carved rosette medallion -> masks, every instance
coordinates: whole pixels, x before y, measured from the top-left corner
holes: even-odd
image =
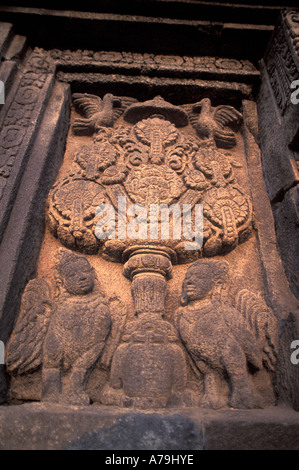
[[[146,165],[141,166],[132,170],[124,183],[125,188],[129,196],[133,202],[143,204],[144,206],[149,208],[150,204],[170,204],[178,198],[184,191],[185,187],[181,179],[174,170],[169,168],[157,167],[150,167]]]

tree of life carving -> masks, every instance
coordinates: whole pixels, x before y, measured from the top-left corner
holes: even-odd
[[[127,204],[138,203],[149,209],[150,204],[177,204],[181,207],[185,204],[204,204],[204,243],[197,256],[212,256],[232,249],[251,233],[252,207],[250,198],[237,182],[234,170],[242,165],[219,148],[232,148],[236,143],[234,132],[228,126],[239,126],[242,115],[231,106],[218,106],[214,112],[208,99],[194,105],[174,106],[159,97],[142,103],[126,98],[105,95],[102,101],[93,95],[74,94],[75,106],[88,116],[86,126],[94,131],[93,140],[76,153],[70,173],[62,180],[57,181],[49,196],[48,205],[48,217],[50,230],[68,248],[81,250],[86,253],[96,253],[105,248],[107,241],[97,239],[95,232],[97,221],[95,207],[103,203],[110,204],[117,210],[119,197],[126,198]],[[173,240],[166,244],[182,256],[180,240]],[[127,237],[123,245],[123,250],[136,243]],[[109,254],[119,259],[120,250],[109,250]],[[73,125],[73,131],[78,134],[78,118]],[[148,238],[137,243],[158,243]],[[193,124],[196,134],[189,134]]]
[[[187,297],[186,305],[180,310],[176,327],[165,319],[165,301],[167,293],[167,282],[172,276],[173,264],[190,262],[195,259],[224,255],[246,240],[252,231],[252,205],[250,197],[241,185],[237,171],[242,165],[227,151],[237,145],[236,135],[243,116],[234,107],[222,105],[214,109],[207,97],[194,105],[174,106],[159,96],[144,102],[108,94],[103,97],[77,93],[73,95],[75,109],[83,116],[74,120],[72,130],[75,136],[89,136],[89,142],[75,152],[69,172],[52,186],[47,203],[47,222],[51,233],[69,250],[65,256],[71,262],[58,265],[58,285],[63,291],[53,300],[47,288],[41,293],[43,280],[31,281],[24,293],[36,290],[36,308],[22,307],[12,338],[12,343],[25,331],[29,321],[32,333],[40,340],[30,351],[22,350],[14,358],[12,346],[8,352],[9,370],[11,374],[29,373],[29,369],[21,357],[35,358],[35,366],[43,368],[43,400],[89,404],[86,382],[91,370],[97,362],[109,369],[110,376],[99,397],[103,404],[152,408],[186,404],[218,407],[218,401],[209,349],[205,344],[211,336],[222,333],[231,340],[224,353],[217,350],[215,366],[229,381],[232,391],[228,404],[237,408],[260,406],[258,396],[251,387],[246,369],[248,362],[257,369],[274,367],[276,354],[273,323],[271,342],[272,352],[263,356],[264,341],[269,332],[261,314],[258,328],[254,332],[242,312],[265,311],[262,304],[252,307],[244,292],[235,300],[239,307],[229,307],[206,300],[205,306],[192,304],[192,294],[186,280],[182,289]],[[96,229],[100,216],[97,207],[110,204],[117,212],[120,197],[129,205],[138,204],[148,210],[152,205],[177,206],[189,205],[193,222],[197,203],[203,205],[203,245],[190,254],[183,244],[184,234],[177,239],[172,233],[168,238],[130,237],[128,233],[121,239],[98,238]],[[96,284],[92,269],[77,291],[76,277],[84,274],[83,265],[90,268],[88,261],[75,251],[90,255],[105,256],[124,265],[123,275],[130,280],[135,320],[126,323],[121,303],[111,305],[100,290],[96,291]],[[204,376],[205,393],[203,397],[190,392],[188,382],[188,363],[190,359],[196,371]],[[208,293],[212,298],[218,279],[212,263]],[[233,358],[236,350],[240,353],[240,363],[236,369],[226,361],[227,355]],[[79,358],[73,344],[77,337],[85,353]],[[199,284],[205,265],[200,263],[198,274]],[[63,389],[61,377],[66,372],[68,380]],[[206,321],[203,334],[201,319],[202,312]],[[46,304],[49,314],[39,316]],[[118,216],[129,222],[127,213]],[[225,275],[219,278],[225,284]],[[176,222],[173,214],[172,225]]]

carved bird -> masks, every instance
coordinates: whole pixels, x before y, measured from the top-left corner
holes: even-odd
[[[73,102],[76,110],[84,115],[84,117],[75,119],[73,126],[73,132],[78,135],[90,135],[97,131],[102,127],[112,127],[114,122],[124,111],[128,106],[137,101],[135,99],[123,97],[117,97],[109,93],[104,95],[102,99],[96,95],[89,94],[73,93]]]
[[[236,139],[233,131],[225,129],[226,126],[239,125],[242,120],[242,114],[237,111],[234,107],[225,105],[218,106],[214,109],[212,108],[210,99],[205,98],[192,106],[188,105],[184,106],[188,113],[191,124],[194,126],[199,137],[204,140],[209,140],[213,139],[217,146],[223,148],[233,148],[236,144]]]

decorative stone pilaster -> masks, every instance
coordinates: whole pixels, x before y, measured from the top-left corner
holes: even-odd
[[[130,256],[124,267],[124,275],[132,281],[131,290],[134,303],[134,308],[137,319],[129,323],[123,338],[123,342],[118,348],[113,359],[111,371],[110,384],[104,389],[101,399],[103,403],[127,406],[136,406],[140,408],[155,408],[164,407],[173,401],[180,400],[180,397],[186,386],[186,368],[185,359],[181,347],[177,344],[179,340],[176,329],[168,322],[163,319],[167,279],[171,278],[172,268],[170,257],[166,250],[149,247],[137,247],[136,250],[130,250]]]
[[[169,255],[165,251],[161,250],[138,247],[131,255],[124,267],[124,275],[132,280],[131,292],[134,302],[135,314],[139,317],[148,314],[157,314],[158,317],[162,317],[164,312],[164,304],[166,292],[166,279],[171,278],[172,266]]]

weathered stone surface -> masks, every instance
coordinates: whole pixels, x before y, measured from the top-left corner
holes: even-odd
[[[203,418],[205,432],[204,437],[205,441],[204,448],[214,450],[293,450],[298,449],[298,438],[299,434],[298,425],[298,414],[291,411],[286,408],[274,408],[258,411],[255,410],[245,411],[227,411],[214,415],[206,414]]]
[[[223,395],[220,391],[219,380],[226,378],[230,386],[228,405],[233,408],[256,408],[263,407],[264,397],[255,391],[249,379],[247,370],[249,365],[256,370],[266,369],[273,372],[277,361],[278,349],[278,330],[277,319],[264,302],[262,298],[245,289],[238,292],[233,304],[221,301],[221,288],[227,281],[230,266],[224,261],[200,260],[189,266],[183,285],[181,307],[178,311],[176,323],[182,340],[198,370],[204,375],[204,394],[201,399],[200,405],[217,409],[223,407]]]
[[[130,412],[109,407],[70,407],[35,403],[10,407],[2,407],[0,411],[0,434],[1,450],[111,450],[185,450],[189,451],[204,450],[298,450],[299,414],[287,408],[272,407],[266,410],[256,410],[238,411],[234,410],[218,411],[195,409],[184,410],[179,408],[170,413],[160,410],[154,413]]]
[[[2,341],[6,342],[11,332],[15,318],[15,313],[19,306],[20,294],[28,281],[35,271],[37,258],[40,247],[41,239],[44,228],[44,217],[43,213],[46,194],[54,178],[60,163],[64,147],[66,126],[68,121],[68,88],[64,85],[58,84],[53,89],[47,110],[44,116],[40,116],[40,124],[38,137],[34,140],[32,135],[31,150],[27,157],[27,166],[20,156],[19,163],[22,168],[22,177],[17,191],[10,193],[11,183],[5,189],[8,198],[9,193],[14,199],[13,208],[5,204],[5,200],[1,199],[2,211],[2,216],[10,214],[9,221],[4,229],[0,250],[1,254],[1,278],[2,282],[1,295],[1,335]],[[2,376],[1,385],[5,388],[5,381]],[[5,401],[5,390],[0,399]],[[33,133],[36,138],[37,127]],[[15,140],[12,144],[19,144]],[[26,150],[22,147],[22,151]]]
[[[157,18],[152,17],[153,5],[147,8],[147,14],[143,15],[143,3],[138,5],[139,14],[127,12],[120,14],[116,11],[120,8],[119,1],[117,10],[113,13],[92,4],[91,10],[83,11],[74,11],[72,5],[64,11],[60,9],[46,8],[30,8],[7,5],[0,8],[0,14],[4,21],[10,21],[17,24],[22,34],[26,33],[32,43],[47,48],[78,49],[113,50],[117,51],[122,50],[139,52],[168,53],[174,53],[182,55],[202,55],[231,57],[241,59],[246,55],[251,60],[256,60],[260,57],[258,51],[265,48],[270,38],[277,13],[273,8],[255,10],[255,14],[250,13],[251,8],[245,7],[236,9],[230,5],[213,7],[209,10],[213,17],[216,13],[215,20],[204,21],[202,9],[208,6],[200,4],[194,15],[185,15],[186,6],[180,8],[179,16],[173,16],[173,7],[166,6],[170,14],[161,18],[160,8],[164,9],[167,2],[163,1],[158,3],[154,1]],[[237,11],[240,12],[240,21],[234,19]],[[68,35],[64,31],[65,20],[68,25]],[[248,15],[255,20],[247,22]],[[222,7],[227,13],[223,16]]]
[[[57,68],[63,68],[64,72],[70,72],[75,71],[79,68],[88,68],[90,72],[103,72],[123,74],[128,72],[145,76],[180,77],[189,77],[207,79],[212,76],[221,81],[231,81],[247,83],[257,83],[260,72],[252,63],[246,60],[240,60],[228,58],[223,58],[192,56],[183,56],[145,53],[147,54],[113,51],[102,51],[84,50],[80,49],[76,51],[55,49],[56,50],[44,51],[55,63]]]
[[[98,383],[102,390],[92,392],[95,400],[103,403],[144,408],[154,408],[181,403],[187,405],[200,403],[200,390],[204,373],[200,366],[196,373],[186,361],[176,330],[174,310],[168,323],[165,319],[166,280],[171,278],[172,264],[188,263],[199,257],[210,257],[234,251],[238,244],[243,244],[252,235],[252,204],[250,198],[238,184],[234,168],[242,168],[246,160],[238,148],[241,135],[237,137],[242,119],[241,113],[231,106],[221,105],[215,108],[207,98],[193,105],[175,106],[159,97],[139,103],[129,98],[107,94],[101,99],[95,95],[74,93],[74,107],[85,117],[73,119],[72,132],[76,139],[90,139],[89,145],[76,153],[73,162],[56,182],[48,197],[48,214],[49,237],[53,236],[70,249],[79,251],[92,256],[103,254],[108,261],[126,261],[124,273],[132,282],[133,311],[139,320],[128,322],[111,362],[110,378],[103,388],[103,378]],[[117,210],[119,196],[124,197],[126,204],[137,203],[149,211],[152,204],[173,204],[177,201],[179,208],[189,203],[193,217],[196,203],[200,201],[204,207],[204,244],[188,252],[188,233],[176,237],[175,232],[166,239],[140,233],[137,238],[128,234],[121,240],[110,240],[98,235],[97,206],[103,202],[112,203]],[[71,356],[66,360],[68,366],[64,366],[64,355],[75,354],[76,327],[61,355],[58,351],[64,340],[51,340],[53,361],[48,361],[47,349],[49,333],[39,341],[41,326],[30,319],[36,309],[31,307],[33,312],[22,310],[7,351],[8,370],[12,376],[24,375],[42,367],[43,399],[47,399],[48,382],[52,402],[63,400],[59,376],[72,363]],[[247,381],[246,363],[244,355],[243,376],[244,387],[240,385],[239,398],[234,398],[234,385],[240,372],[232,364],[224,369],[230,376],[230,392],[225,387],[224,396],[231,392],[233,398],[223,400],[220,406],[248,407],[263,406],[274,403],[269,377],[264,379],[269,392],[263,405],[245,397],[251,387]],[[75,375],[82,378],[74,381],[71,374],[67,380],[73,384],[74,398],[78,390],[78,404],[85,391],[79,389],[86,380],[87,369],[82,365]],[[32,350],[25,344],[15,358],[16,346],[26,332],[28,320],[36,340],[36,348]],[[65,327],[59,312],[61,302],[58,291],[55,312],[48,321],[43,320],[43,328],[51,330],[57,317],[61,334]],[[21,377],[12,381],[11,398],[22,398]],[[241,333],[249,335],[245,322],[241,325],[241,317],[249,314],[244,305],[237,315]],[[258,369],[263,369],[262,355],[263,343],[252,364]],[[268,325],[267,333],[276,348],[275,327]],[[37,313],[40,305],[49,303],[47,295],[44,300],[39,293],[35,304]],[[32,355],[42,348],[40,341],[44,343],[36,366],[32,369]],[[76,292],[72,286],[69,294],[74,316]],[[205,328],[213,328],[214,318],[212,313]],[[259,342],[261,331],[254,327],[252,331]],[[199,356],[208,354],[208,348],[199,347]],[[81,335],[87,334],[87,325],[81,323]],[[231,154],[223,153],[222,148],[235,151],[233,159]],[[248,292],[249,302],[257,302],[257,298]],[[220,304],[218,315],[225,315],[225,308]],[[191,382],[197,383],[198,392],[192,391]],[[260,305],[261,312],[267,310],[266,304]],[[102,330],[103,342],[109,333]],[[276,351],[269,361],[275,364]],[[243,172],[241,177],[245,183],[247,173]],[[100,360],[97,365],[98,373],[102,368]],[[185,344],[189,341],[183,335],[181,339]],[[210,307],[215,314],[217,310],[215,305]],[[130,219],[124,214],[126,226]],[[173,216],[172,227],[178,221]],[[74,268],[73,276],[81,270]],[[100,354],[91,356],[97,361]],[[28,294],[25,290],[23,305]],[[87,302],[84,297],[77,302]],[[30,368],[25,367],[29,358]],[[237,281],[235,289],[240,289]],[[139,364],[133,360],[138,357]]]
[[[291,289],[298,299],[299,292],[298,253],[297,245],[298,235],[297,213],[298,209],[297,190],[299,181],[298,162],[299,158],[297,140],[299,128],[299,106],[292,97],[292,93],[296,93],[294,88],[299,78],[298,37],[298,11],[285,9],[282,13],[262,63],[261,71],[262,75],[262,81],[258,99],[258,106],[260,137],[264,175],[269,196],[273,206],[276,227],[278,247]]]
[[[1,394],[11,406],[3,408],[3,432],[17,434],[16,444],[8,436],[7,445],[26,448],[26,436],[14,428],[15,419],[35,422],[29,434],[38,448],[155,448],[278,448],[277,439],[282,439],[281,448],[296,448],[297,416],[286,405],[298,410],[299,368],[291,359],[292,341],[299,339],[299,304],[287,285],[292,267],[289,261],[296,243],[286,250],[282,264],[276,246],[276,235],[267,188],[277,217],[292,219],[284,233],[293,238],[297,214],[297,136],[296,111],[289,104],[290,93],[287,84],[297,77],[297,12],[284,11],[264,59],[258,121],[254,97],[259,73],[248,60],[257,55],[246,50],[246,61],[232,42],[240,27],[222,24],[204,25],[198,21],[123,17],[113,15],[50,11],[46,16],[57,25],[67,16],[71,27],[77,19],[82,28],[91,25],[87,42],[66,47],[58,33],[49,48],[47,32],[34,31],[29,43],[39,36],[38,46],[29,52],[21,27],[15,37],[9,24],[4,31],[0,72],[8,87],[7,102],[0,112],[2,157],[2,242],[0,248],[0,273],[4,281],[0,297],[2,313],[0,331],[6,343],[6,365],[2,369]],[[121,54],[112,33],[116,25],[136,31],[144,26],[139,47],[130,53],[130,37]],[[155,24],[159,27],[155,39],[164,38],[162,50],[145,48],[144,32]],[[193,42],[207,34],[215,57],[200,57],[204,42],[195,50]],[[176,31],[190,34],[185,54],[180,56],[181,46],[170,46]],[[98,38],[91,47],[95,24],[111,28],[100,51]],[[172,209],[166,236],[161,207]],[[265,116],[274,109],[277,115],[270,134]],[[161,210],[153,231],[152,206]],[[248,27],[244,35],[256,30],[267,32],[272,27]],[[50,420],[36,438],[42,417]],[[33,24],[40,15],[38,8],[29,14]],[[202,241],[199,230],[201,205],[203,209]],[[10,12],[22,18],[26,10],[14,9]],[[263,153],[265,181],[262,174],[261,149]],[[225,42],[218,55],[219,38]],[[270,159],[274,151],[277,155],[274,166]],[[69,88],[70,83],[74,101],[69,101]],[[31,405],[19,404],[29,401],[42,401]],[[286,430],[288,442],[281,437]],[[21,425],[26,433],[27,421]]]
[[[89,402],[145,409],[182,405],[189,406],[256,408],[274,405],[279,396],[279,387],[275,389],[276,366],[279,347],[278,340],[281,324],[296,307],[292,299],[284,301],[285,293],[276,291],[286,285],[282,275],[273,274],[281,264],[274,249],[272,263],[267,260],[267,237],[274,236],[270,208],[266,204],[260,169],[255,107],[244,101],[243,105],[244,115],[243,136],[240,131],[243,115],[229,104],[213,107],[208,97],[193,104],[176,106],[159,96],[144,102],[128,97],[106,94],[103,98],[85,93],[74,93],[74,108],[65,163],[48,197],[47,212],[48,229],[41,254],[41,273],[49,279],[49,289],[56,291],[55,309],[40,323],[31,315],[50,300],[39,294],[30,309],[21,309],[7,352],[8,371],[12,376],[10,401],[34,399],[83,404]],[[133,306],[126,303],[125,290],[119,290],[121,302],[129,308],[125,328],[122,317],[116,312],[114,323],[122,325],[109,361],[104,363],[99,359],[109,334],[110,324],[99,326],[100,344],[92,344],[87,323],[81,322],[79,337],[75,331],[80,327],[76,319],[73,323],[73,333],[63,312],[70,308],[70,320],[83,313],[91,323],[93,315],[88,309],[84,292],[79,293],[68,279],[59,279],[52,267],[55,254],[53,237],[68,248],[90,256],[100,276],[103,268],[101,256],[109,263],[117,278],[119,274],[112,261],[125,262],[124,274],[132,283]],[[149,210],[152,204],[189,204],[194,218],[195,204],[203,204],[204,227],[203,245],[189,252],[186,231],[178,240],[174,233],[166,239],[142,233],[135,237],[128,232],[119,239],[101,234],[97,206],[107,203],[118,209],[120,196],[129,204],[136,203]],[[193,288],[199,295],[193,299],[198,305],[193,312],[183,308],[176,319],[178,303],[166,301],[166,282],[174,275],[172,264],[187,263],[190,271],[198,265]],[[221,261],[199,261],[189,264],[198,258],[210,258],[225,254],[224,275],[200,275],[204,266],[221,266]],[[28,321],[36,339],[32,349],[25,344],[19,349],[15,346],[26,333]],[[53,65],[40,49],[32,54],[51,71]],[[254,232],[252,198],[255,202],[256,223],[268,227]],[[248,283],[244,275],[247,266],[253,266],[256,274]],[[83,360],[85,352],[76,366],[75,349],[85,350],[88,363]],[[64,305],[59,286],[65,286],[70,301]],[[233,273],[233,279],[227,278],[230,261],[238,264]],[[183,282],[183,295],[188,299],[188,274]],[[52,333],[56,322],[59,326],[60,341]],[[124,217],[125,226],[132,221],[126,212],[117,218]],[[75,267],[69,273],[79,278],[81,269]],[[22,302],[25,306],[31,287],[29,283]],[[108,297],[114,298],[113,285],[108,285]],[[84,337],[89,337],[89,349],[81,342]],[[262,265],[266,275],[266,287],[261,274]],[[172,290],[178,295],[179,289],[177,281]],[[264,300],[262,292],[265,288],[270,291]],[[242,256],[235,250],[239,244]],[[178,221],[173,216],[172,227]],[[204,278],[211,283],[205,287]],[[30,381],[37,384],[34,391]],[[69,252],[69,258],[78,256]],[[204,321],[195,319],[204,315]],[[85,146],[78,147],[83,139]]]
[[[1,56],[4,55],[4,54],[8,47],[13,36],[13,25],[10,23],[1,23],[0,42],[0,52]]]
[[[273,210],[276,220],[276,231],[280,249],[283,265],[288,275],[290,283],[297,298],[299,298],[299,278],[298,265],[299,237],[295,235],[299,233],[299,186],[297,185],[288,190],[282,200],[273,204]]]

